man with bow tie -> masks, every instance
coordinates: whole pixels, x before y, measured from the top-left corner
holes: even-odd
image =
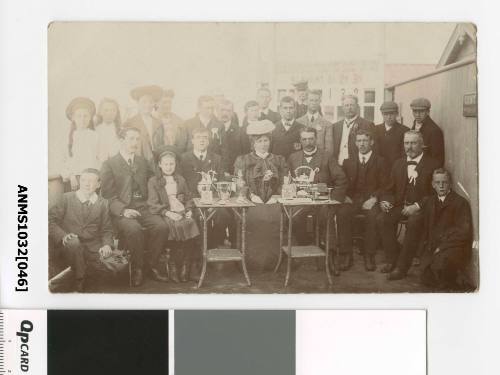
[[[324,150],[319,149],[317,145],[317,130],[311,126],[300,130],[300,141],[303,149],[294,153],[288,158],[288,165],[293,177],[296,177],[295,171],[298,167],[307,166],[318,172],[314,176],[314,183],[324,183],[329,187],[333,188],[332,194],[332,198],[340,202],[344,202],[347,185],[347,180],[343,171],[331,154]],[[348,241],[350,240],[345,229],[349,224],[349,211],[345,204],[337,205],[335,211],[337,219],[341,250],[349,247]],[[305,223],[307,216],[313,213],[314,209],[305,209],[294,219],[298,224],[293,226],[296,239],[300,245],[307,245],[311,243],[310,235],[307,232],[306,223]],[[333,240],[329,243],[333,244]]]
[[[387,262],[380,272],[389,273],[388,280],[396,280],[405,278],[413,259],[421,243],[424,223],[423,206],[432,192],[431,182],[433,171],[440,166],[435,159],[423,153],[423,137],[421,133],[411,129],[404,134],[404,146],[406,157],[398,160],[393,165],[387,186],[383,190],[380,195],[380,208],[382,212],[377,219]],[[397,224],[403,219],[407,220],[405,235],[401,252],[399,248],[399,244],[396,235]]]
[[[307,98],[307,113],[301,117],[297,119],[297,121],[307,127],[314,127],[317,132],[317,144],[320,149],[325,150],[332,154],[333,150],[332,124],[321,115],[321,108],[322,90],[309,90]]]
[[[358,129],[369,130],[373,135],[375,132],[375,125],[371,122],[359,116],[359,109],[358,98],[354,95],[347,95],[343,97],[342,105],[345,118],[344,119],[333,124],[333,138],[334,156],[337,158],[339,165],[342,165],[344,160],[350,158],[355,158],[358,152],[355,142],[355,134]],[[373,147],[374,151],[378,151],[376,142]]]
[[[68,262],[75,275],[75,288],[78,293],[84,291],[84,284],[90,271],[101,270],[105,269],[100,261],[100,257],[106,258],[111,255],[113,243],[113,230],[109,214],[108,202],[95,193],[100,184],[99,170],[89,168],[81,172],[78,191],[70,192],[64,194],[61,201],[49,211],[49,236],[58,249],[61,249],[64,257]]]
[[[351,219],[355,214],[361,213],[365,216],[364,221],[364,263],[366,271],[374,271],[376,267],[375,255],[377,247],[377,227],[376,219],[380,212],[378,202],[382,189],[387,182],[388,174],[388,167],[385,159],[374,153],[372,149],[374,142],[374,135],[366,130],[358,129],[355,136],[358,153],[355,159],[350,158],[345,160],[343,164],[343,168],[348,178],[349,184],[347,193],[352,201],[350,215]],[[351,239],[349,248],[342,261],[340,266],[342,270],[347,270],[353,265],[352,240],[351,225],[346,228]]]
[[[185,121],[184,127],[190,136],[195,128],[203,128],[209,130],[210,140],[209,151],[213,152],[221,156],[222,146],[222,124],[215,118],[215,101],[213,97],[204,95],[199,97],[198,102],[198,113],[192,118]],[[193,148],[192,140],[190,137],[188,144],[188,151]]]
[[[151,214],[147,205],[147,183],[152,174],[151,166],[144,157],[137,155],[141,138],[141,132],[136,128],[130,127],[122,130],[120,134],[120,151],[113,157],[104,162],[101,170],[102,186],[102,196],[108,200],[112,219],[118,231],[118,236],[122,243],[123,248],[131,251],[132,275],[132,282],[134,286],[140,286],[143,281],[144,251],[147,243],[149,251],[159,254],[168,236],[169,227],[160,216]],[[147,237],[144,232],[143,227],[147,230]],[[155,264],[149,264],[154,268]]]
[[[295,102],[293,98],[289,96],[285,96],[280,101],[280,108],[281,120],[275,123],[275,128],[272,133],[272,153],[276,155],[282,155],[287,159],[292,153],[301,149],[300,136],[300,132],[303,127],[304,126],[295,120]]]
[[[422,271],[421,279],[424,284],[445,291],[458,291],[457,278],[458,274],[470,259],[472,243],[472,220],[470,206],[467,200],[451,189],[452,180],[449,172],[441,167],[433,172],[432,184],[435,194],[426,204],[424,213],[425,219],[425,228],[424,235],[426,247],[422,260]]]

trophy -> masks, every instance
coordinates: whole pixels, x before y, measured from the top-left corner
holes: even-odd
[[[231,189],[232,183],[230,182],[222,181],[216,183],[216,189],[218,193],[220,199],[218,203],[221,204],[225,204],[229,201],[231,193]]]
[[[212,188],[213,184],[216,180],[215,175],[215,171],[210,170],[207,172],[199,172],[202,177],[198,185],[198,191],[200,195],[200,203],[205,204],[213,204],[213,199]]]

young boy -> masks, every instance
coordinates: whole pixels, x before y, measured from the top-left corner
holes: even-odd
[[[49,211],[49,237],[62,248],[62,252],[75,274],[76,285],[75,290],[81,293],[84,289],[84,283],[87,272],[87,267],[97,270],[103,270],[99,257],[107,257],[111,255],[113,242],[113,233],[111,221],[109,216],[108,201],[97,195],[96,191],[100,185],[99,170],[90,168],[82,171],[80,178],[80,185],[77,191],[65,193],[59,203]]]

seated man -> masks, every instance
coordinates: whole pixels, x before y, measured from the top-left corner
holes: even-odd
[[[215,172],[215,178],[219,181],[224,181],[224,171],[221,156],[211,151],[209,147],[210,141],[210,131],[205,128],[194,128],[191,135],[193,149],[184,153],[181,157],[180,167],[180,172],[185,179],[188,187],[193,197],[201,197],[197,187],[202,178],[202,172],[206,173],[211,170]],[[208,234],[209,247],[216,247],[225,243],[226,236],[226,229],[230,224],[232,217],[229,213],[219,208],[213,218],[213,226]],[[230,241],[235,243],[235,236],[231,235]]]
[[[406,277],[407,272],[411,265],[412,260],[420,244],[423,232],[424,216],[422,210],[427,199],[433,193],[431,184],[433,171],[438,167],[438,161],[423,153],[423,138],[421,132],[410,130],[405,133],[404,140],[405,158],[398,159],[394,164],[390,173],[389,182],[380,195],[380,207],[382,212],[377,219],[384,249],[386,254],[386,264],[380,271],[385,273],[390,272],[387,280],[398,280]],[[407,219],[406,230],[402,250],[399,252],[399,245],[396,235],[398,223],[403,219]]]
[[[63,254],[74,272],[76,283],[76,292],[84,292],[84,284],[87,274],[87,267],[97,270],[104,270],[99,257],[107,257],[112,253],[113,239],[113,229],[109,215],[108,202],[94,192],[100,187],[99,170],[89,168],[81,172],[78,191],[65,193],[61,201],[49,211],[49,236],[56,244],[62,247]]]
[[[432,181],[432,186],[435,192],[434,196],[428,200],[424,211],[426,248],[423,259],[423,271],[421,278],[424,284],[444,290],[457,290],[457,274],[465,265],[470,258],[472,237],[472,221],[470,207],[467,200],[451,190],[451,177],[448,171],[441,168],[434,171]]]
[[[162,279],[155,267],[158,257],[168,236],[168,227],[161,217],[151,214],[147,205],[147,183],[152,174],[148,163],[145,158],[136,154],[140,144],[140,131],[134,127],[123,129],[120,134],[120,151],[113,157],[107,160],[103,165],[101,170],[102,186],[102,196],[108,200],[112,219],[117,229],[120,240],[124,241],[125,249],[131,251],[132,273],[132,282],[135,287],[143,283],[143,256],[147,240],[151,263],[151,270],[155,279]],[[147,230],[147,238],[144,234],[143,227]]]
[[[388,176],[387,166],[384,158],[374,153],[372,149],[374,142],[373,135],[370,131],[362,129],[358,129],[356,133],[356,145],[358,149],[358,154],[355,159],[349,158],[343,161],[343,168],[348,178],[349,186],[346,194],[351,198],[353,204],[349,206],[351,209],[351,217],[356,214],[361,213],[365,214],[364,227],[364,263],[366,271],[373,271],[376,269],[375,256],[377,244],[376,218],[380,212],[378,205],[378,199],[382,187],[386,184]],[[347,254],[350,259],[347,259],[346,266],[348,269],[352,263],[352,250]],[[349,225],[346,229],[348,235],[352,237],[351,228]]]
[[[316,171],[314,178],[314,183],[326,183],[328,187],[333,188],[332,194],[332,198],[340,202],[344,202],[347,185],[347,180],[345,174],[331,154],[324,150],[317,149],[317,129],[310,127],[300,130],[300,139],[302,150],[296,152],[290,155],[288,162],[289,168],[294,178],[295,176],[295,170],[301,166],[307,166]],[[348,242],[352,240],[347,236],[346,227],[349,227],[349,210],[346,204],[342,204],[337,207],[335,211],[337,218],[341,252],[346,253],[351,246]],[[294,220],[294,233],[299,245],[306,245],[311,243],[311,239],[307,231],[305,221],[308,215],[315,211],[312,209],[308,210],[304,209]],[[339,271],[336,266],[335,271]],[[333,244],[332,239],[329,243]]]

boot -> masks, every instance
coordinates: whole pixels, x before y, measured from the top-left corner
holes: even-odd
[[[180,281],[183,282],[188,282],[190,279],[191,262],[187,259],[184,259],[182,263],[180,274]]]
[[[177,265],[176,262],[171,260],[170,262],[169,260],[169,269],[170,273],[169,276],[170,280],[174,282],[174,283],[178,283],[180,282],[177,269]]]
[[[353,256],[352,252],[349,253],[341,255],[341,263],[340,267],[341,271],[346,271],[348,270],[352,267],[353,263]]]

